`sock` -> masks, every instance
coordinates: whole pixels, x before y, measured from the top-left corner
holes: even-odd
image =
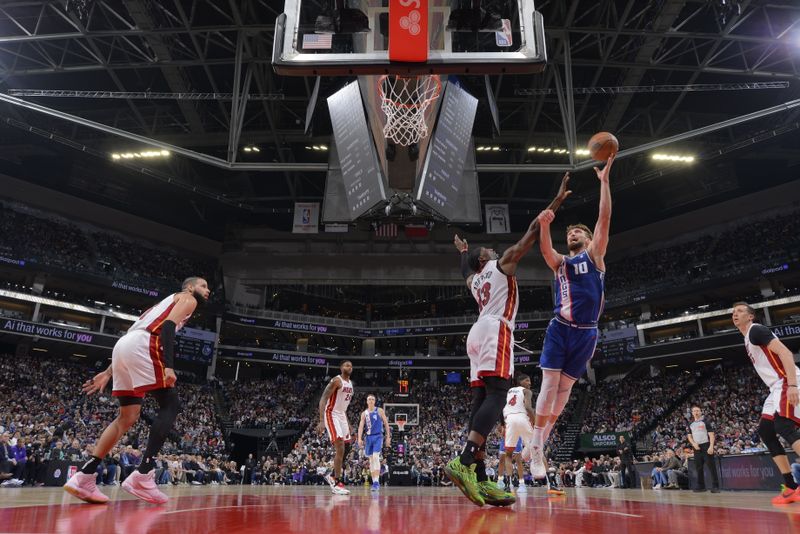
[[[798,486],[795,482],[791,473],[784,473],[782,475],[784,479],[784,484],[787,488],[792,489],[796,489],[799,487]]]
[[[540,450],[543,449],[543,446],[545,434],[545,427],[535,426],[533,435],[532,444],[533,447],[538,447]]]
[[[467,466],[471,465],[475,463],[475,455],[479,449],[479,445],[472,441],[467,441],[467,442],[460,456],[460,461],[462,465]]]
[[[151,457],[145,457],[137,469],[137,471],[143,474],[146,474],[155,468],[155,460]]]
[[[478,459],[480,460],[476,460],[476,473],[477,481],[480,482],[487,481],[488,477],[486,474],[486,467],[485,463],[483,459]]]
[[[554,426],[554,422],[552,420],[548,420],[544,428],[543,443],[543,444],[546,443],[549,438],[551,433]]]
[[[81,467],[80,471],[85,474],[95,474],[97,471],[97,469],[102,461],[102,459],[92,455],[91,459],[86,462],[83,467]]]

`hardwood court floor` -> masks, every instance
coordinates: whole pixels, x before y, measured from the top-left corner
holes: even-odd
[[[475,507],[454,488],[383,488],[377,496],[362,487],[352,488],[351,496],[333,496],[327,487],[214,486],[166,488],[171,499],[166,506],[152,506],[135,499],[117,487],[102,489],[113,499],[106,505],[86,505],[57,488],[0,489],[0,533],[130,534],[260,533],[265,532],[311,534],[334,532],[343,534],[386,533],[423,533],[504,534],[518,532],[550,534],[581,533],[665,532],[688,533],[800,533],[800,503],[779,507],[770,505],[772,494],[757,492],[724,492],[720,494],[645,490],[569,489],[566,497],[547,497],[542,489],[530,490],[509,508]]]

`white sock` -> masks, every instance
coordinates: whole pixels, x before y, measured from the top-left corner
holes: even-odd
[[[545,436],[545,427],[535,426],[534,425],[534,429],[532,442],[532,446],[541,450],[543,447]]]

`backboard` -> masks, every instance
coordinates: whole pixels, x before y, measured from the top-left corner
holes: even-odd
[[[283,13],[277,18],[272,62],[275,71],[282,75],[317,76],[337,76],[393,74],[411,75],[430,74],[489,74],[542,72],[546,62],[543,19],[535,9],[534,0],[286,0]]]

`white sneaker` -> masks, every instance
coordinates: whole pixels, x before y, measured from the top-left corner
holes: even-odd
[[[662,487],[662,485],[660,484],[655,484],[657,485],[653,486],[653,489],[661,489]]]
[[[531,470],[532,476],[536,479],[541,479],[546,478],[547,474],[546,467],[544,461],[543,452],[540,448],[536,447],[531,447]]]
[[[328,483],[331,488],[333,488],[336,486],[336,482],[333,477],[329,474],[324,475],[324,480]]]
[[[519,487],[517,489],[517,493],[527,493],[527,489],[526,485],[521,483]]]
[[[331,487],[332,493],[336,495],[349,495],[350,491],[346,489],[342,483],[337,484]]]

